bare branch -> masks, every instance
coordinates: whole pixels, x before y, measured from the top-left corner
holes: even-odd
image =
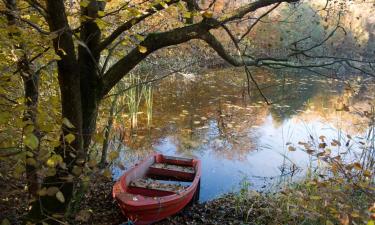
[[[52,34],[49,32],[42,29],[44,28],[42,28],[36,24],[32,22],[31,21],[21,17],[15,13],[11,11],[6,10],[2,10],[1,12],[0,10],[0,14],[7,15],[7,16],[11,15],[12,16],[16,19],[20,21],[25,23],[36,30],[37,31],[42,34],[47,35]]]
[[[239,41],[240,41],[251,32],[251,31],[259,21],[270,13],[278,7],[281,3],[277,3],[277,4],[263,14],[259,17],[256,20],[247,30],[239,39]]]

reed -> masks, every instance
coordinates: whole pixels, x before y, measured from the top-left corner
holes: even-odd
[[[153,88],[152,84],[147,84],[143,90],[143,95],[145,99],[146,110],[147,118],[147,128],[150,129],[152,124],[152,120],[153,104]]]
[[[131,74],[128,79],[129,86],[130,86],[129,90],[126,91],[126,100],[129,112],[130,126],[132,132],[133,134],[136,130],[138,126],[138,115],[140,103],[142,98],[142,93],[145,85],[141,85],[141,81],[140,77],[134,74]]]

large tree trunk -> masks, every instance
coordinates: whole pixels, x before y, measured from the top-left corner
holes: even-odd
[[[64,201],[58,200],[55,195],[51,196],[40,196],[40,200],[33,204],[32,208],[27,218],[39,223],[41,219],[49,218],[44,222],[57,224],[57,218],[53,218],[51,214],[64,216],[71,200],[73,196],[74,188],[74,179],[61,179],[75,173],[82,168],[85,161],[85,152],[83,147],[82,126],[82,112],[80,84],[80,78],[73,40],[72,35],[70,32],[63,0],[48,0],[46,5],[50,16],[48,21],[50,30],[59,32],[59,36],[53,40],[53,44],[55,51],[61,58],[57,63],[57,67],[58,77],[61,94],[62,117],[67,119],[74,127],[63,125],[62,130],[61,145],[55,149],[55,153],[62,157],[66,167],[57,166],[55,175],[46,177],[41,188],[58,187],[64,197]],[[68,134],[73,134],[76,138],[70,143],[66,142],[64,137]]]
[[[84,149],[87,150],[90,144],[91,137],[96,128],[96,120],[98,111],[98,107],[100,99],[98,93],[98,89],[100,73],[99,63],[100,53],[92,50],[100,44],[101,32],[95,21],[91,20],[89,21],[83,22],[80,34],[81,43],[78,49],[79,59],[79,66],[81,90],[82,108],[83,122],[82,127],[84,142]],[[105,4],[104,2],[96,1],[91,1],[89,5],[81,11],[82,16],[87,16],[91,18],[98,18],[97,12],[104,10]]]

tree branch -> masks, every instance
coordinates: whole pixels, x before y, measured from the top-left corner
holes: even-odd
[[[130,29],[135,25],[139,23],[144,20],[150,16],[163,9],[164,9],[163,5],[162,4],[158,4],[153,7],[147,10],[145,14],[139,17],[135,17],[129,20],[120,26],[116,29],[106,38],[101,42],[95,50],[96,52],[100,52],[106,48],[109,45],[124,32]],[[164,4],[171,5],[178,2],[180,0],[172,0],[168,2],[164,2],[166,3]]]
[[[170,31],[150,34],[139,44],[147,49],[146,53],[141,53],[136,47],[116,63],[105,73],[101,79],[101,84],[99,97],[105,96],[118,81],[151,53],[166,46],[175,45],[194,39],[200,39],[204,40],[222,57],[234,66],[241,66],[245,64],[251,66],[258,66],[258,62],[250,58],[244,58],[244,64],[239,57],[234,57],[227,53],[221,43],[208,32],[212,29],[218,28],[228,22],[240,19],[247,14],[256,10],[276,3],[287,2],[296,2],[299,0],[258,0],[236,10],[231,15],[222,17],[218,19],[209,18],[205,18],[200,22],[192,25],[174,29]],[[112,38],[116,38],[119,34]],[[99,49],[103,48],[103,44]],[[278,60],[277,63],[281,63]]]

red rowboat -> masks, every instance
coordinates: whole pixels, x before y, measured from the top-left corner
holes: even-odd
[[[156,153],[144,160],[128,171],[123,174],[118,182],[116,182],[113,188],[113,196],[116,200],[123,214],[136,225],[149,224],[159,221],[179,212],[188,204],[199,199],[199,194],[201,171],[201,165],[200,160],[168,156]]]

